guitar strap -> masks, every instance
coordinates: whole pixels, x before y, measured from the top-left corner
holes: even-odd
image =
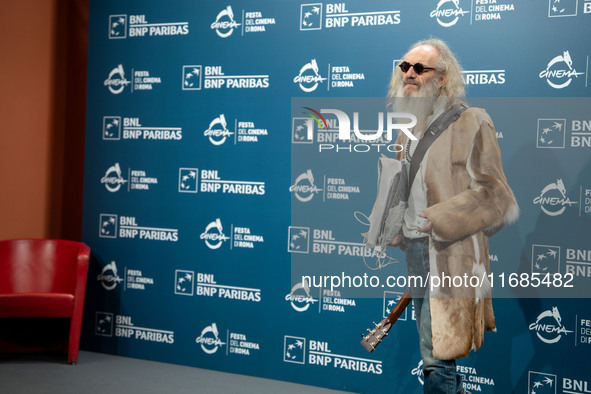
[[[450,108],[440,115],[428,128],[419,142],[411,158],[410,163],[409,175],[407,193],[407,201],[408,199],[413,182],[424,156],[432,143],[455,121],[459,118],[462,112],[469,108],[468,104],[462,102],[453,104]]]

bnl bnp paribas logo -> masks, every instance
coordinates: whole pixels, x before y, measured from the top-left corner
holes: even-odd
[[[161,36],[187,35],[189,32],[189,22],[183,22],[149,23],[145,15],[135,15],[120,14],[109,16],[109,20],[108,39],[124,39],[128,37]]]
[[[573,65],[573,61],[570,52],[567,50],[551,59],[546,66],[546,68],[539,72],[539,79],[545,79],[549,86],[555,89],[562,89],[568,87],[574,79],[579,79],[579,76],[586,74],[582,72],[577,72],[576,68]]]
[[[583,3],[583,14],[591,13],[591,1],[589,0],[569,0],[549,0],[548,11],[548,17],[573,17],[577,16],[578,12],[578,4]]]
[[[460,4],[460,0],[439,0],[435,9],[430,12],[430,18],[435,18],[439,25],[447,28],[453,26],[458,22],[460,18],[471,12],[463,9]]]

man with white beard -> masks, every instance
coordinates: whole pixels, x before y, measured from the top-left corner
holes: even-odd
[[[502,168],[501,157],[492,120],[483,109],[470,107],[445,129],[441,131],[425,153],[410,189],[402,230],[390,244],[406,251],[407,274],[433,281],[434,277],[472,277],[487,278],[476,287],[471,287],[468,282],[459,287],[444,283],[433,287],[427,282],[423,288],[410,288],[414,302],[423,368],[425,393],[462,393],[461,377],[456,373],[456,359],[467,356],[471,350],[478,350],[483,342],[484,331],[496,329],[492,305],[490,284],[486,275],[490,273],[487,238],[517,219],[519,210]],[[402,59],[390,82],[389,97],[396,111],[414,114],[418,119],[412,133],[421,141],[430,126],[464,96],[464,85],[459,64],[447,45],[439,39],[430,39],[416,43]],[[396,142],[406,148],[397,157],[411,162],[419,141],[413,141],[401,132]]]

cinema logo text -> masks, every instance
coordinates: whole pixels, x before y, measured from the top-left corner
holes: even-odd
[[[275,18],[263,16],[262,11],[250,11],[242,10],[242,16],[241,23],[236,22],[237,17],[235,16],[231,6],[227,6],[226,8],[219,12],[214,22],[210,26],[211,29],[216,31],[216,33],[219,37],[224,38],[230,37],[233,33],[235,29],[241,28],[241,33],[243,37],[247,33],[257,33],[266,32],[269,27],[276,24]]]
[[[585,73],[581,72],[577,72],[573,65],[573,61],[569,52],[570,51],[564,51],[562,55],[556,56],[549,61],[545,69],[539,73],[539,79],[545,79],[549,86],[556,89],[562,89],[568,87],[574,78],[578,78]]]
[[[200,336],[196,338],[196,342],[206,354],[214,354],[226,344],[226,355],[231,354],[250,356],[252,351],[253,352],[260,350],[260,344],[248,339],[246,333],[232,332],[226,329],[225,343],[220,338],[220,333],[215,322],[204,328],[201,332]]]
[[[132,81],[128,81],[125,76],[125,71],[122,65],[120,63],[117,67],[111,70],[107,78],[104,82],[104,84],[112,94],[121,94],[127,85],[131,85],[130,92],[132,93],[138,90],[153,90],[154,86],[162,83],[162,78],[155,76],[151,76],[149,71],[145,70],[136,70],[132,69],[131,73],[132,77]]]
[[[109,291],[115,289],[118,283],[119,283],[125,280],[118,276],[118,270],[115,261],[108,264],[102,269],[100,274],[97,277],[97,281],[100,282],[104,289],[109,290]]]
[[[558,181],[549,184],[543,188],[539,196],[535,197],[532,202],[536,205],[540,205],[541,210],[546,214],[550,216],[558,216],[564,213],[567,207],[571,207],[579,202],[571,201],[567,194],[565,186],[561,178],[556,180]]]
[[[147,176],[146,171],[144,170],[137,170],[129,168],[127,172],[127,179],[123,178],[121,169],[119,163],[115,163],[113,166],[109,167],[101,179],[101,183],[105,185],[106,189],[110,192],[118,192],[123,184],[128,183],[127,191],[134,190],[149,190],[151,185],[158,184],[158,178]]]
[[[224,242],[231,239],[225,235],[223,231],[223,227],[220,219],[218,218],[207,225],[204,232],[200,235],[200,239],[204,240],[204,241],[208,248],[215,250],[220,248]]]
[[[109,72],[108,77],[104,82],[104,84],[112,94],[121,94],[127,85],[131,84],[131,81],[128,81],[125,76],[125,71],[122,65],[120,64]]]
[[[121,170],[119,163],[115,163],[114,165],[108,168],[104,175],[101,179],[101,183],[104,184],[106,189],[110,192],[115,192],[119,190],[123,184],[127,183],[128,181],[122,177]]]
[[[308,202],[317,194],[322,194],[322,201],[324,202],[328,200],[349,200],[355,195],[361,194],[359,186],[347,184],[346,180],[343,178],[329,177],[323,174],[323,188],[318,188],[315,184],[315,179],[311,169],[308,169],[307,171],[299,175],[292,186],[290,186],[290,192],[294,193],[296,199],[302,202]]]
[[[319,68],[316,59],[312,59],[312,60],[304,65],[300,70],[298,74],[292,82],[297,83],[301,90],[307,93],[315,91],[318,87],[320,83],[322,83],[328,79],[321,76],[319,72]]]
[[[300,312],[304,312],[308,310],[311,304],[312,305],[319,300],[312,297],[310,293],[310,288],[307,283],[298,282],[291,289],[290,293],[285,296],[285,300],[290,302],[290,304],[295,311]]]
[[[201,239],[205,241],[206,245],[211,249],[218,249],[222,246],[223,242],[230,240],[230,249],[235,248],[242,248],[253,249],[257,245],[264,243],[264,238],[262,235],[254,234],[252,230],[249,227],[230,225],[230,237],[226,236],[223,231],[223,227],[220,218],[218,218],[209,224],[204,232],[200,236]]]
[[[469,11],[464,11],[460,5],[460,0],[439,0],[435,9],[431,11],[429,16],[436,19],[439,24],[444,27],[450,27],[454,25],[458,22],[459,18],[469,13]]]
[[[238,142],[249,142],[254,143],[259,142],[259,139],[268,135],[268,129],[256,127],[254,122],[235,119],[232,132],[228,127],[228,123],[224,114],[221,114],[212,120],[209,125],[207,130],[204,131],[203,135],[209,139],[210,143],[216,146],[223,145],[227,140],[233,136],[234,144]]]
[[[571,330],[567,330],[565,326],[563,325],[561,316],[557,307],[552,307],[552,308],[541,313],[534,322],[529,325],[529,330],[535,332],[538,338],[543,342],[549,344],[557,343],[562,337],[574,332]]]
[[[234,21],[234,14],[231,6],[227,6],[226,8],[219,12],[217,16],[215,21],[211,24],[210,29],[215,30],[218,36],[224,38],[228,37],[233,34],[234,29],[239,28],[240,24]]]

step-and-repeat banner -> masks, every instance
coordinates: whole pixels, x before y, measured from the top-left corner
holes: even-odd
[[[378,157],[396,152],[393,140],[339,139],[337,119],[317,116],[322,109],[339,109],[362,130],[393,129],[385,97],[392,70],[413,42],[434,36],[445,40],[463,65],[469,104],[485,108],[494,122],[507,178],[522,210],[518,221],[491,238],[490,254],[497,333],[486,333],[484,348],[457,363],[468,391],[490,393],[588,393],[591,389],[591,310],[588,297],[591,283],[591,78],[591,0],[469,0],[305,2],[264,0],[217,2],[92,0],[90,14],[83,239],[92,249],[82,341],[82,349],[360,392],[420,393],[423,379],[413,307],[409,306],[381,345],[371,354],[360,345],[361,334],[388,314],[405,289],[403,281],[382,282],[385,277],[405,278],[404,254],[393,247],[379,254],[362,246],[376,192]]]

